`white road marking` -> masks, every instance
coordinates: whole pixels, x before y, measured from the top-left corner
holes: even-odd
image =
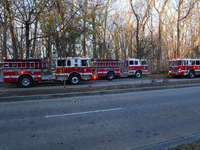
[[[65,114],[53,115],[45,116],[46,118],[55,117],[61,117],[66,116],[79,115],[85,114],[96,113],[102,112],[115,111],[123,109],[121,108],[114,108],[112,109],[98,110],[93,111],[81,112],[73,113]]]

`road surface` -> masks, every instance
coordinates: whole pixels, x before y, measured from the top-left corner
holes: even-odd
[[[83,150],[87,149],[94,150],[120,150],[143,149],[169,142],[185,139],[189,137],[200,135],[200,110],[199,112],[200,104],[199,93],[200,87],[191,87],[193,88],[188,88],[140,92],[129,93],[79,97],[67,98],[44,100],[0,103],[0,149],[5,150],[19,150],[23,149],[40,150],[48,149],[49,150],[61,149],[74,150]]]

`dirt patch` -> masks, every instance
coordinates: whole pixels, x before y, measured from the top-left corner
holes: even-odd
[[[52,89],[38,89],[18,91],[14,91],[10,92],[11,91],[4,92],[0,92],[0,97],[5,97],[22,96],[33,95],[50,94],[66,93],[81,92],[97,91],[108,90],[123,89],[134,88],[151,87],[159,86],[174,85],[187,84],[191,84],[200,83],[200,80],[189,80],[187,81],[183,81],[167,82],[149,83],[134,84],[118,85],[104,86],[98,87],[94,87],[90,86],[82,88],[56,88],[56,87]]]

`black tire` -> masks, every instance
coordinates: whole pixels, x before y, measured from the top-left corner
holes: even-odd
[[[115,77],[115,73],[111,71],[109,72],[108,72],[106,77],[107,77],[108,80],[113,80]]]
[[[142,72],[140,71],[136,71],[135,76],[135,78],[141,78],[142,76]]]
[[[76,85],[80,83],[80,76],[76,74],[72,74],[69,78],[69,84],[74,85]]]
[[[195,72],[194,71],[190,71],[188,77],[190,78],[194,78],[195,76]]]
[[[21,87],[30,87],[31,86],[33,82],[31,78],[28,76],[24,76],[20,78],[19,83]]]

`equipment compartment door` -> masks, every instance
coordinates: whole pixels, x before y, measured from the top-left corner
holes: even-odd
[[[3,78],[4,80],[3,75],[3,71],[1,67],[0,70],[0,82],[2,82],[4,81]]]

